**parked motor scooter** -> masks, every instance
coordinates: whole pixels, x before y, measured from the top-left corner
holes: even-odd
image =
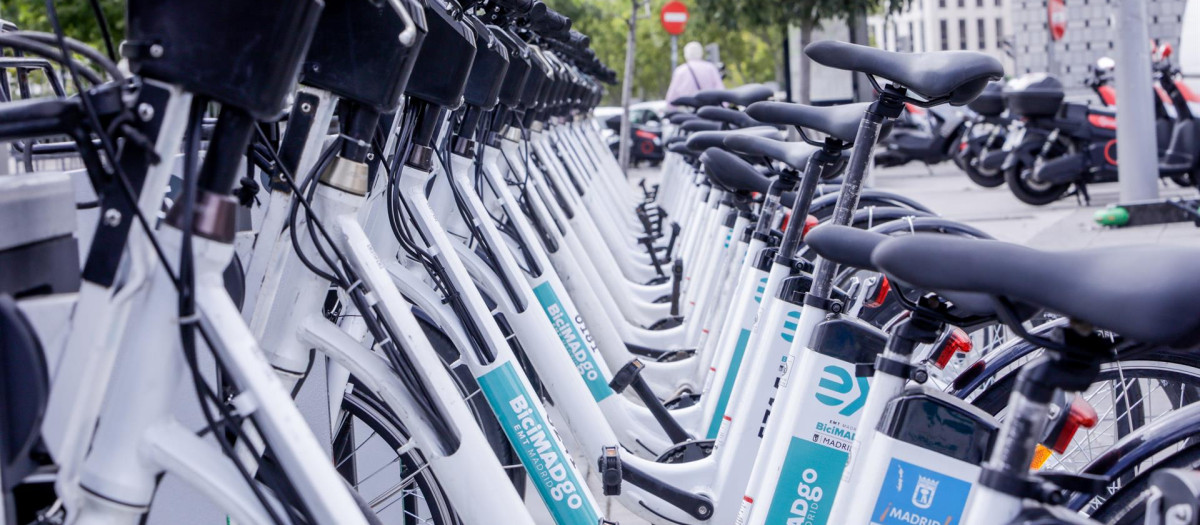
[[[662,136],[663,129],[660,121],[656,119],[650,119],[643,123],[631,123],[629,137],[630,143],[630,161],[634,164],[645,161],[654,166],[658,165],[663,159],[665,155]],[[621,115],[616,115],[605,120],[605,125],[614,132],[607,139],[608,145],[614,156],[618,155],[619,147],[620,127]]]
[[[1065,95],[1061,82],[1055,77],[1039,74],[1018,79],[1005,90],[1005,98],[1009,109],[1026,123],[1018,139],[1011,140],[1017,144],[1007,155],[1001,168],[1010,191],[1021,201],[1034,205],[1044,205],[1058,200],[1075,182],[1086,200],[1086,182],[1102,182],[1116,180],[1117,172],[1115,111],[1093,108],[1084,103],[1063,102]]]
[[[1159,48],[1157,59],[1154,63],[1154,69],[1159,76],[1159,87],[1167,96],[1173,107],[1175,116],[1166,146],[1159,159],[1159,170],[1160,176],[1168,177],[1181,186],[1196,186],[1200,179],[1200,122],[1195,119],[1190,103],[1189,95],[1179,78],[1181,74],[1178,68],[1172,66],[1169,58],[1173,49],[1168,44]]]
[[[975,159],[969,165],[986,176],[991,176],[1001,179],[994,184],[997,186],[1003,183],[1004,174],[1002,168],[1009,154],[1020,144],[1025,136],[1026,121],[1009,111],[1007,121],[1007,126],[1003,129],[993,130],[994,136],[976,155]],[[1089,68],[1092,73],[1084,82],[1096,95],[1102,106],[1115,106],[1115,91],[1111,86],[1115,61],[1108,57],[1101,57],[1095,65]],[[1024,82],[1019,79],[1013,82]],[[1044,134],[1037,136],[1044,138]],[[1001,106],[1005,105],[1002,99]]]
[[[963,116],[960,110],[936,107],[923,110],[907,104],[905,118],[894,127],[889,137],[879,142],[879,148],[875,156],[875,165],[880,167],[899,166],[914,161],[922,162],[928,165],[940,163],[951,159],[956,145],[967,126],[968,119]]]
[[[988,85],[979,97],[966,106],[975,113],[966,121],[966,125],[952,153],[952,160],[975,183],[984,187],[996,187],[1004,184],[1003,172],[999,169],[1003,159],[998,159],[990,165],[980,162],[1005,143],[1007,133],[1014,120],[1011,116],[1007,115],[1002,96],[1003,83],[995,82]]]
[[[1116,114],[1114,108],[1099,108],[1076,102],[1063,102],[1064,94],[1061,83],[1057,79],[1044,75],[1034,75],[1016,81],[1005,90],[1006,101],[1011,111],[1025,121],[1024,131],[1008,143],[1015,145],[1006,157],[1002,167],[1008,187],[1018,199],[1032,205],[1044,205],[1059,199],[1073,184],[1083,203],[1090,200],[1087,190],[1088,183],[1111,182],[1117,180]],[[1160,156],[1165,152],[1173,123],[1160,97],[1155,98],[1157,148]],[[1089,84],[1104,99],[1104,94],[1097,88],[1107,83]],[[1100,70],[1112,71],[1102,59]]]

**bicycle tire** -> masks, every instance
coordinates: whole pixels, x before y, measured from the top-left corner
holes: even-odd
[[[1114,429],[1116,434],[1112,439],[1112,443],[1162,414],[1155,414],[1146,395],[1155,395],[1153,381],[1161,386],[1169,381],[1180,387],[1180,397],[1166,396],[1170,411],[1200,400],[1200,359],[1177,352],[1162,351],[1144,355],[1132,360],[1106,364],[1101,368],[1100,375],[1088,392],[1093,392],[1097,385],[1124,381],[1131,383],[1123,400],[1118,396],[1113,396],[1113,413],[1116,414],[1116,406],[1120,404],[1127,408],[1124,415],[1112,418],[1112,424],[1106,424],[1105,412],[1098,408],[1102,418],[1093,429]],[[1021,367],[1012,367],[987,386],[972,400],[972,404],[994,415],[999,414],[1007,404],[1009,396],[1018,374],[1012,373]],[[1092,433],[1099,430],[1081,429],[1072,441],[1072,445],[1086,439],[1092,439]],[[1143,379],[1151,385],[1148,393],[1142,383]],[[1058,459],[1056,454],[1056,464],[1069,464]],[[1085,461],[1078,466],[1087,466]],[[1068,454],[1074,449],[1068,448]]]
[[[1135,475],[1129,483],[1123,485],[1100,505],[1089,517],[1106,525],[1140,525],[1144,523],[1146,511],[1145,504],[1148,498],[1149,478],[1154,471],[1164,468],[1176,468],[1193,469],[1200,468],[1200,444],[1192,444],[1177,451],[1173,454]]]
[[[418,523],[431,523],[439,525],[457,525],[461,523],[432,471],[422,468],[425,462],[416,448],[397,454],[409,442],[409,434],[400,422],[386,408],[382,402],[359,388],[354,388],[342,400],[342,417],[333,436],[333,459],[335,466],[348,484],[360,494],[372,512],[385,524],[412,525]],[[362,494],[360,487],[389,467],[393,463],[399,463],[401,484],[410,479],[405,485],[390,486],[383,494],[372,497]],[[365,460],[370,469],[367,476],[360,476],[358,472],[359,460],[355,457],[368,452],[382,452],[382,447],[367,445],[376,435],[397,458],[385,461],[383,467],[375,467],[381,463],[374,457]],[[354,434],[363,427],[372,432],[359,443]],[[397,501],[402,502],[400,509],[392,509]],[[391,496],[397,493],[401,494],[398,499]],[[417,504],[418,497],[425,505]],[[426,513],[417,515],[422,509]]]

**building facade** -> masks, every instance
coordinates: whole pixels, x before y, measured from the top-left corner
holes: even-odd
[[[1100,57],[1116,55],[1115,14],[1119,0],[1064,0],[1066,11],[1066,30],[1062,39],[1051,44],[1046,0],[912,0],[902,12],[870,17],[869,23],[873,44],[884,49],[899,51],[971,50],[987,52],[1001,60],[1010,78],[1029,73],[1048,72],[1057,75],[1072,95],[1086,95],[1089,91],[1083,83],[1091,73],[1091,67]],[[1151,38],[1169,43],[1178,51],[1185,7],[1189,0],[1146,0],[1148,31]]]
[[[1050,38],[1047,26],[1047,9],[1045,0],[1009,0],[1012,4],[1012,19],[1016,30],[1013,38],[1015,66],[1012,72],[1017,75],[1036,72],[1049,72],[1058,76],[1068,90],[1076,93],[1088,91],[1083,83],[1091,74],[1091,67],[1101,57],[1116,55],[1116,31],[1114,14],[1117,10],[1119,0],[1069,0],[1065,1],[1067,25],[1063,38],[1049,47]],[[1149,0],[1145,2],[1147,27],[1150,38],[1169,43],[1178,51],[1182,26],[1183,14],[1188,0]],[[1147,42],[1147,54],[1151,45]]]
[[[1004,63],[1007,70],[1012,68],[1012,58],[1007,50],[1011,48],[1011,42],[1010,3],[1018,0],[911,0],[903,11],[886,15],[876,15],[869,18],[868,23],[874,45],[888,50],[918,52],[945,50],[965,50],[980,51],[993,55]]]

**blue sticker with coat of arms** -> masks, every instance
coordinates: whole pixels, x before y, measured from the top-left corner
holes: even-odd
[[[872,525],[956,525],[960,520],[971,489],[971,483],[896,459],[892,459],[875,505],[871,521]]]

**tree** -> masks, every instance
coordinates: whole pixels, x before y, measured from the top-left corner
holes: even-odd
[[[66,35],[88,44],[96,49],[105,50],[100,26],[95,17],[89,2],[85,1],[55,2],[56,9],[60,23]],[[0,18],[14,23],[21,29],[51,32],[53,30],[47,17],[44,0],[6,0],[0,3]],[[114,46],[119,45],[125,34],[125,2],[121,0],[99,0],[99,4],[108,22],[112,34]]]
[[[838,18],[850,20],[878,10],[899,10],[906,0],[696,0],[700,10],[711,12],[728,27],[759,28],[774,37],[771,42],[782,43],[781,35],[786,34],[788,24],[794,24],[799,28],[801,50],[811,42],[813,31],[820,28],[821,21]],[[811,90],[811,63],[806,55],[801,54],[799,69],[800,84],[798,88],[801,103],[809,103]],[[782,63],[782,45],[776,55],[778,64]]]
[[[723,61],[726,66],[726,84],[731,87],[746,83],[771,81],[774,77],[774,61],[772,57],[770,31],[751,32],[729,27],[704,10],[695,8],[693,0],[684,0],[690,8],[687,30],[680,36],[681,44],[694,40],[706,44],[715,43],[720,47]],[[573,27],[591,37],[591,47],[596,51],[598,58],[615,70],[624,62],[630,5],[628,0],[549,0],[550,7],[573,19]],[[650,0],[651,19],[638,21],[636,33],[635,71],[632,88],[635,98],[646,100],[661,99],[665,94],[671,78],[669,48],[669,35],[661,27],[656,18],[667,0]],[[607,91],[604,104],[618,105],[621,85]]]

